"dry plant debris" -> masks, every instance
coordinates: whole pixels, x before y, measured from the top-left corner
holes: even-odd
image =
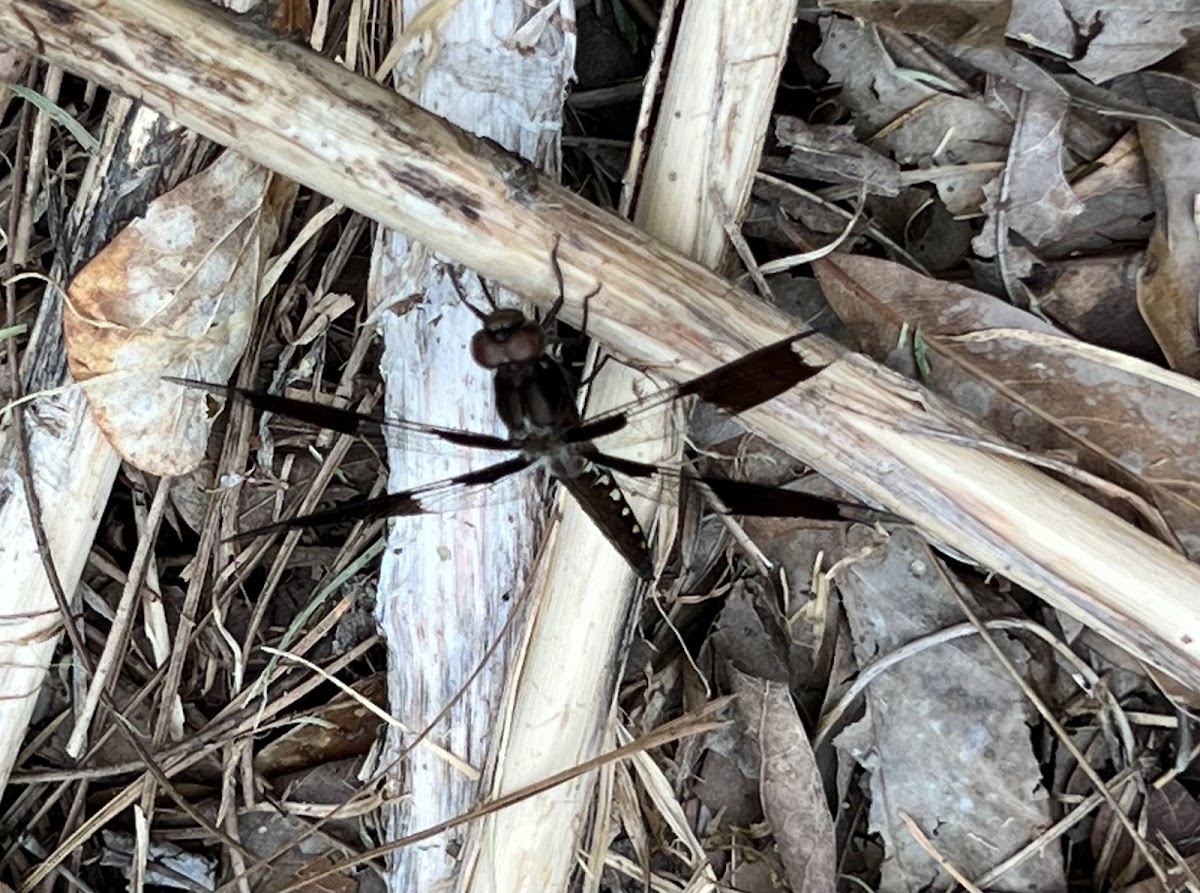
[[[572,890],[967,890],[1200,890],[1200,805],[1192,717],[1200,698],[986,568],[941,552],[911,527],[864,507],[862,523],[745,520],[709,515],[685,493],[666,575],[635,618],[607,745],[620,750],[452,818],[432,836],[401,823],[419,771],[434,765],[472,795],[490,767],[469,759],[477,729],[379,715],[411,694],[386,681],[374,610],[382,525],[361,525],[233,547],[220,538],[299,510],[381,491],[383,443],[317,432],[227,406],[209,440],[210,398],[159,382],[165,374],[224,380],[367,410],[379,401],[377,320],[427,310],[433,287],[378,294],[393,247],[368,221],[143,109],[13,47],[0,49],[7,307],[4,379],[48,387],[68,368],[125,464],[69,597],[90,661],[65,646],[39,697],[0,809],[0,888],[381,890],[395,849],[423,847],[453,866],[491,811],[556,795],[560,782],[595,779],[590,821],[557,856],[579,867]],[[769,287],[773,300],[972,413],[991,434],[975,446],[1030,462],[1196,561],[1200,554],[1200,227],[1200,94],[1194,40],[1200,3],[840,1],[798,15],[747,213],[729,229],[742,261],[730,278]],[[517,59],[579,43],[560,160],[564,180],[601,206],[620,206],[621,170],[640,159],[655,135],[635,117],[671,57],[648,52],[657,32],[691,37],[672,3],[614,2],[526,8],[503,44]],[[448,57],[475,91],[501,75],[475,65],[470,44],[444,42],[451,16],[488,18],[493,2],[433,3],[400,23],[353,0],[324,3],[315,25],[306,3],[266,2],[255,20],[303,35],[362,74],[412,85]],[[694,429],[692,461],[852,499],[765,444],[718,425]],[[500,618],[524,619],[520,592],[485,592]],[[414,623],[435,665],[446,643]],[[495,640],[465,643],[486,668]],[[488,887],[484,862],[461,888]],[[446,539],[435,560],[453,560],[458,540]],[[437,367],[416,388],[443,388]]]
[[[149,204],[141,217],[126,227],[72,279],[68,290],[63,329],[71,374],[77,382],[89,382],[89,402],[107,437],[124,459],[147,473],[174,475],[193,471],[207,454],[208,412],[203,394],[181,390],[171,395],[159,382],[165,374],[219,381],[228,380],[246,347],[269,254],[279,235],[280,217],[296,188],[236,154],[226,152],[209,167]]]

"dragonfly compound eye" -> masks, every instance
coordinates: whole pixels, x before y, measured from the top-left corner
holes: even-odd
[[[526,364],[536,360],[545,352],[545,335],[540,325],[526,319],[522,316],[518,324],[511,326],[489,324],[472,338],[471,347],[472,356],[477,363],[485,368],[494,369],[507,364]]]

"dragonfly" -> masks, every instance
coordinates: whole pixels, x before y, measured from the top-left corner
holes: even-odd
[[[642,581],[654,578],[654,564],[645,533],[615,475],[638,481],[667,477],[707,488],[730,514],[847,521],[846,502],[784,488],[685,471],[629,459],[605,451],[595,442],[624,430],[650,411],[689,397],[708,402],[732,417],[772,399],[820,372],[822,367],[804,362],[793,346],[816,332],[797,332],[694,378],[664,388],[622,406],[585,418],[579,412],[567,369],[548,351],[550,328],[563,302],[562,293],[540,323],[513,307],[497,307],[485,289],[493,308],[487,312],[465,301],[482,322],[469,347],[476,363],[492,371],[497,413],[509,434],[505,436],[456,429],[322,405],[266,392],[184,378],[166,379],[182,386],[201,389],[320,428],[351,435],[377,437],[385,429],[416,433],[451,445],[515,454],[498,462],[400,492],[344,502],[334,507],[282,520],[236,534],[236,541],[297,528],[317,528],[347,522],[441,513],[477,491],[540,464],[575,500]]]

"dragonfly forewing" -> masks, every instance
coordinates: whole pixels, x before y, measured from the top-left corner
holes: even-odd
[[[824,367],[808,364],[793,349],[795,343],[817,333],[808,330],[776,342],[690,380],[670,387],[588,419],[565,434],[565,442],[582,443],[620,431],[638,417],[681,397],[695,396],[731,415],[736,415],[776,397],[803,381],[816,376]]]

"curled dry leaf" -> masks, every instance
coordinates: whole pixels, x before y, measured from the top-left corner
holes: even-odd
[[[897,164],[858,142],[851,127],[844,125],[828,125],[812,124],[790,115],[780,115],[775,121],[775,135],[780,147],[789,149],[789,156],[779,164],[782,174],[856,186],[865,182],[869,193],[893,196],[900,194],[900,172]]]
[[[1063,54],[1069,65],[1086,78],[1099,84],[1153,65],[1192,43],[1196,20],[1196,6],[1189,2],[1156,4],[1133,0],[1114,2],[1110,0],[1074,0],[1063,6],[1074,23],[1088,22],[1089,35],[1083,46],[1083,54],[1079,57],[1077,48]],[[1038,34],[1031,35],[1036,42]]]
[[[1072,462],[1144,498],[1160,511],[1190,557],[1200,557],[1200,462],[1194,447],[1200,436],[1200,386],[1191,380],[1130,357],[1074,340],[1035,317],[983,293],[951,283],[929,279],[886,260],[857,256],[833,255],[815,265],[818,278],[836,312],[869,342],[868,349],[879,354],[894,346],[903,323],[919,331],[930,368],[924,383],[982,419],[989,428],[1032,452],[1068,451]]]
[[[986,98],[990,105],[1013,109],[1015,125],[1002,173],[985,186],[987,220],[973,242],[977,254],[988,259],[1002,253],[1000,269],[1011,294],[1018,294],[1025,283],[1013,280],[1030,276],[1043,262],[1108,252],[1125,242],[1140,243],[1149,235],[1152,210],[1147,193],[1145,165],[1139,141],[1132,132],[1115,141],[1082,121],[1062,95],[1023,89],[1001,82],[990,87]],[[1096,160],[1086,164],[1077,163],[1080,158]]]
[[[1186,787],[1177,780],[1171,780],[1161,787],[1155,785],[1147,787],[1143,812],[1147,838],[1167,851],[1166,863],[1167,883],[1156,877],[1150,869],[1143,866],[1138,876],[1141,880],[1122,889],[1123,893],[1162,893],[1189,888],[1188,881],[1200,867],[1200,839],[1196,834],[1196,828],[1200,826],[1200,806]],[[1105,804],[1097,818],[1096,829],[1112,825],[1111,813]],[[1098,836],[1093,832],[1093,841]]]
[[[145,867],[145,881],[152,885],[184,890],[199,889],[212,889],[216,886],[217,860],[210,856],[193,853],[168,840],[153,840],[148,847],[148,863]],[[103,846],[99,862],[101,866],[118,869],[128,880],[138,873],[134,865],[139,856],[139,844],[133,835],[126,832],[104,830],[102,834]],[[0,884],[0,893],[10,890]]]
[[[932,889],[945,882],[940,868],[912,837],[901,819],[907,813],[928,835],[936,831],[937,851],[969,878],[976,879],[1035,839],[1052,823],[1051,805],[1030,740],[1027,705],[1020,689],[983,641],[974,638],[938,643],[898,663],[873,680],[865,692],[866,713],[834,740],[842,759],[852,758],[871,773],[870,829],[880,834],[885,851],[879,890]],[[863,549],[863,558],[844,566],[839,578],[859,668],[865,668],[899,649],[961,621],[962,613],[930,547],[911,531],[900,529],[881,545],[869,530],[852,531],[850,549]],[[1065,882],[1061,852],[1049,846],[1036,857],[1013,867],[986,890],[1060,890]],[[1020,672],[1028,673],[1029,655],[1024,647],[1012,638],[997,634],[997,642]],[[997,600],[972,606],[986,617],[1007,612]]]
[[[1194,5],[1185,3],[1150,4],[1136,0],[1073,0],[1067,3],[1011,3],[992,0],[965,3],[960,0],[894,0],[886,3],[875,0],[826,0],[821,5],[869,23],[876,23],[905,32],[922,34],[960,53],[974,46],[1000,47],[1006,35],[1038,48],[1058,53],[1068,65],[1096,84],[1155,64],[1187,45],[1196,22]],[[1087,23],[1085,40],[1081,23]]]
[[[835,890],[837,886],[837,865],[834,826],[827,804],[824,787],[809,740],[786,685],[742,673],[730,666],[729,671],[743,727],[755,740],[760,760],[761,795],[764,813],[774,834],[776,846],[788,876],[788,889],[801,893]]]
[[[328,704],[314,710],[309,721],[294,726],[278,738],[265,745],[254,757],[254,770],[264,775],[273,775],[364,755],[376,741],[383,722],[379,715],[371,711],[359,701],[343,693]],[[386,681],[380,672],[355,683],[352,687],[361,698],[385,709],[387,704]]]
[[[1143,262],[1143,252],[1131,251],[1119,254],[1081,257],[1049,262],[1043,268],[1045,275],[1029,285],[1030,294],[1045,314],[1072,335],[1090,343],[1151,361],[1161,356],[1161,351],[1133,302],[1126,299],[1133,291],[1138,272]]]
[[[1067,181],[1061,161],[1064,150],[1063,137],[1069,106],[1066,98],[1024,91],[1017,103],[1016,122],[1008,158],[1008,177],[995,179],[985,188],[988,218],[981,233],[973,243],[979,256],[991,257],[1004,242],[997,234],[1001,226],[1018,234],[1036,248],[1059,238],[1069,229],[1072,219],[1082,213],[1083,207]]]
[[[1155,225],[1138,280],[1137,297],[1139,307],[1173,369],[1191,376],[1200,375],[1200,335],[1198,331],[1197,296],[1200,292],[1200,229],[1197,224],[1195,198],[1200,188],[1200,140],[1176,132],[1161,124],[1148,123],[1140,128],[1150,179],[1150,191],[1155,207]]]
[[[1139,247],[1149,237],[1154,210],[1148,188],[1146,162],[1136,131],[1131,130],[1111,144],[1089,165],[1071,169],[1070,188],[1081,205],[1080,213],[1071,220],[1068,230],[1053,241],[1043,240],[1042,257],[1066,259],[1111,252],[1124,243]],[[1080,147],[1069,147],[1073,155],[1081,154]]]
[[[983,201],[983,186],[996,176],[1014,125],[1008,115],[971,94],[970,86],[907,36],[843,18],[822,19],[823,43],[813,57],[841,88],[839,99],[853,111],[855,133],[876,151],[888,150],[902,167],[916,166],[937,189],[948,209],[955,214],[978,213]],[[913,77],[913,71],[923,72],[924,78]]]
[[[921,34],[947,44],[962,42],[969,45],[1002,43],[1010,6],[1005,0],[979,0],[975,2],[963,3],[958,0],[943,0],[939,2],[924,0],[899,0],[889,3],[880,3],[875,0],[824,0],[822,7],[835,10],[867,22],[874,22],[903,32]]]
[[[245,347],[256,307],[260,274],[279,230],[280,211],[289,204],[295,187],[233,152],[227,152],[209,168],[156,200],[80,271],[69,287],[64,322],[70,372],[78,382],[87,382],[87,397],[100,427],[124,459],[152,474],[181,474],[199,464],[207,447],[208,416],[206,395],[160,381],[165,374],[219,381],[227,379]]]

